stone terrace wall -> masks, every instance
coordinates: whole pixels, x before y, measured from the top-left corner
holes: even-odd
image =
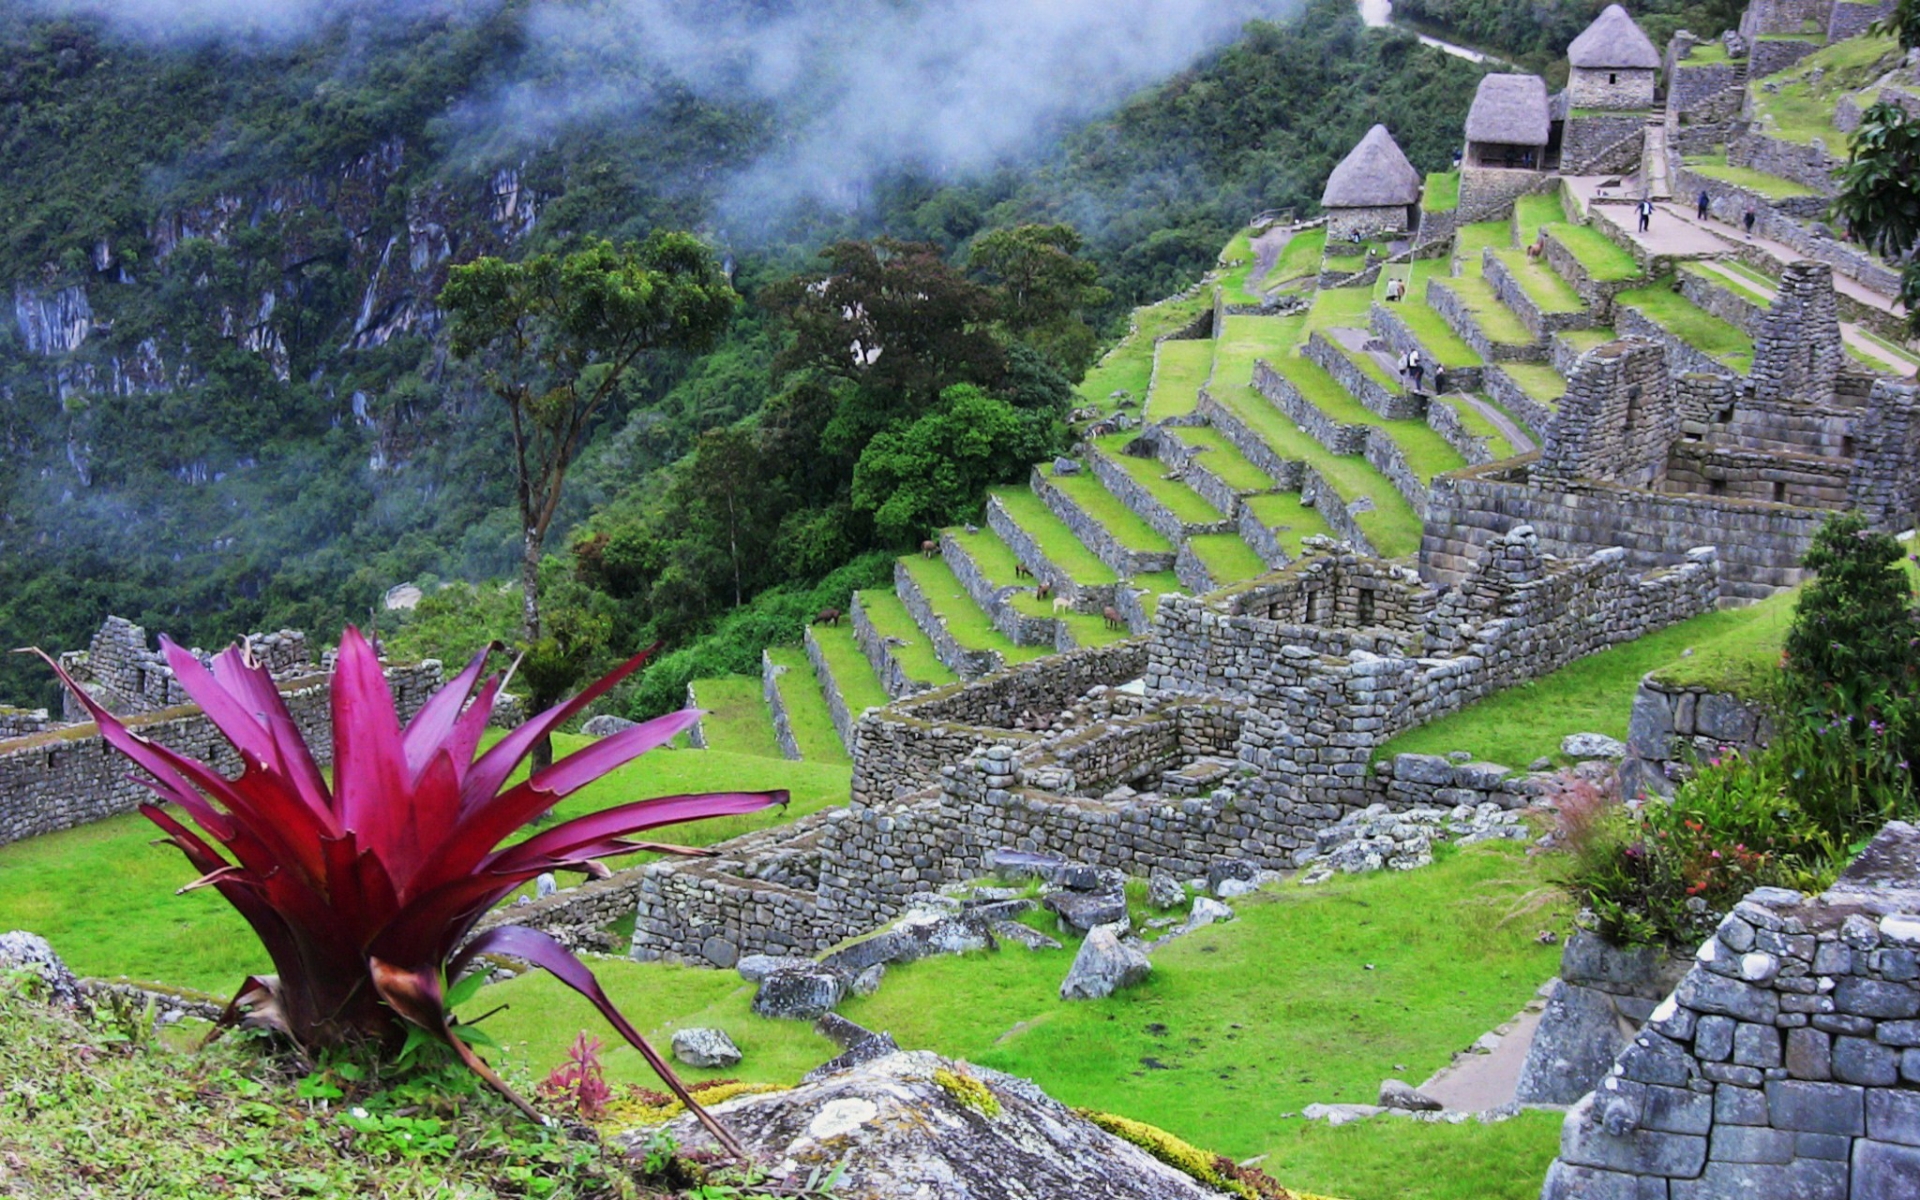
[[[138,770],[100,737],[95,726],[87,722],[0,744],[0,845],[133,811],[154,793],[134,780]],[[152,741],[203,760],[231,779],[240,773],[240,757],[199,708],[185,705],[126,718],[127,725]],[[323,767],[331,762],[332,729],[326,676],[310,676],[282,683],[282,691],[297,727]],[[403,719],[409,718],[442,683],[441,663],[431,660],[389,669],[388,675]]]
[[[763,701],[769,706],[777,744],[783,757],[789,760],[800,760],[802,755],[791,728],[791,720],[777,681],[787,669],[774,663],[769,652],[763,648],[761,669]]]
[[[1717,1200],[1735,1197],[1793,1197],[1797,1200],[1891,1200],[1920,1194],[1920,884],[1920,830],[1896,821],[1888,825],[1831,889],[1817,898],[1775,888],[1758,889],[1729,913],[1681,983],[1615,1063],[1611,1074],[1569,1112],[1541,1200],[1660,1196],[1673,1200]]]
[[[1743,753],[1770,743],[1773,731],[1772,718],[1763,704],[1741,696],[1706,688],[1672,685],[1647,677],[1637,688],[1631,709],[1626,757],[1619,772],[1623,791],[1628,797],[1644,792],[1664,795],[1671,793],[1674,774],[1730,749]]]
[[[1304,462],[1281,458],[1267,442],[1230,411],[1220,404],[1203,387],[1199,393],[1197,412],[1251,462],[1273,479],[1278,490],[1297,491],[1301,486]],[[1264,362],[1256,361],[1256,372],[1266,368]]]

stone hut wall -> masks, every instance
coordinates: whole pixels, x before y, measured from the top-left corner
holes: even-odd
[[[1460,196],[1455,218],[1459,224],[1491,220],[1510,215],[1513,203],[1520,197],[1530,193],[1553,177],[1539,171],[1493,167],[1475,167],[1462,164],[1460,172]]]
[[[1757,889],[1728,914],[1671,996],[1658,1007],[1600,1084],[1569,1111],[1541,1199],[1664,1196],[1677,1200],[1770,1196],[1825,1200],[1891,1200],[1920,1190],[1920,883],[1920,828],[1893,821],[1826,893],[1814,898],[1778,888]]]
[[[1920,473],[1913,464],[1920,463],[1920,390],[1912,385],[1883,381],[1874,383],[1866,410],[1856,425],[1854,438],[1855,468],[1849,491],[1849,503],[1865,512],[1880,527],[1898,529],[1911,527],[1916,514],[1920,514]]]
[[[1763,704],[1736,694],[1699,687],[1672,685],[1647,677],[1637,687],[1630,716],[1627,755],[1621,766],[1622,789],[1629,796],[1645,793],[1670,795],[1674,776],[1729,749],[1743,753],[1769,744],[1773,734],[1772,718]]]
[[[1573,174],[1631,171],[1638,168],[1644,149],[1644,129],[1648,114],[1644,111],[1635,112],[1606,110],[1594,110],[1590,112],[1576,112],[1564,125],[1562,149],[1562,171]]]
[[[1329,208],[1326,213],[1329,242],[1379,239],[1385,236],[1405,234],[1409,229],[1408,205],[1393,205],[1350,208]]]
[[[1560,401],[1558,419],[1548,428],[1535,475],[1542,479],[1594,479],[1644,486],[1662,475],[1669,446],[1680,436],[1680,421],[1667,374],[1666,357],[1660,347],[1622,340],[1606,344],[1582,356],[1568,382],[1567,392]]]
[[[1619,68],[1605,70],[1570,68],[1567,90],[1570,106],[1574,109],[1630,110],[1637,113],[1652,108],[1654,104],[1657,71],[1650,68]]]
[[[71,725],[0,744],[0,845],[130,812],[154,797],[152,792],[134,780],[139,771],[100,737],[93,723]],[[190,704],[128,717],[125,722],[149,740],[201,759],[229,778],[237,777],[242,766],[238,755],[203,712]],[[320,765],[331,763],[332,728],[326,676],[311,675],[282,683],[281,689],[295,723]],[[443,682],[440,662],[431,660],[389,669],[388,675],[402,719],[409,718]]]

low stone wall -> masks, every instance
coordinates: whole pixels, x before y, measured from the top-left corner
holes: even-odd
[[[1757,333],[1767,310],[1733,290],[1729,285],[1693,272],[1683,271],[1678,276],[1681,293],[1685,298],[1712,315],[1733,325],[1751,337]]]
[[[1240,536],[1258,555],[1268,570],[1274,570],[1284,566],[1292,560],[1274,531],[1263,523],[1251,510],[1243,508],[1238,519]]]
[[[1750,77],[1758,80],[1788,69],[1821,48],[1824,41],[1817,35],[1811,35],[1806,38],[1766,38],[1753,40],[1749,45]]]
[[[1256,389],[1297,425],[1334,455],[1355,455],[1364,453],[1369,435],[1375,427],[1367,424],[1349,424],[1335,421],[1305,397],[1286,377],[1271,369],[1265,361],[1255,363],[1253,381]]]
[[[0,845],[134,811],[154,793],[136,780],[138,770],[99,736],[96,726],[85,722],[0,743]],[[122,718],[127,726],[151,741],[202,760],[230,779],[239,776],[242,765],[238,754],[200,708],[184,705]],[[330,765],[333,746],[328,677],[321,675],[283,681],[279,686],[298,731],[321,766]],[[410,718],[442,684],[442,668],[436,659],[389,668],[387,674],[402,721]]]
[[[1525,776],[1504,765],[1475,761],[1457,764],[1442,756],[1421,754],[1399,754],[1373,764],[1373,779],[1381,793],[1381,799],[1397,810],[1413,808],[1453,808],[1463,804],[1471,806],[1492,802],[1509,811],[1529,805],[1535,792]]]
[[[1077,582],[1049,559],[1036,541],[1014,521],[996,496],[989,495],[986,506],[986,523],[1014,552],[1016,557],[1032,571],[1036,581],[1052,583],[1055,593],[1073,600],[1077,611],[1097,612],[1100,607],[1112,603],[1114,585],[1084,585]]]
[[[1483,368],[1479,366],[1458,366],[1446,364],[1426,346],[1422,344],[1394,309],[1394,305],[1375,302],[1370,310],[1370,327],[1386,343],[1397,359],[1402,358],[1409,349],[1418,349],[1426,363],[1445,365],[1452,389],[1465,392],[1477,392],[1483,388]]]
[[[1773,735],[1773,720],[1764,703],[1725,692],[1666,684],[1650,676],[1642,680],[1633,698],[1627,743],[1628,754],[1621,767],[1622,790],[1627,794],[1670,795],[1675,779],[1700,764],[1730,751],[1746,753],[1769,744]]]
[[[798,761],[803,757],[792,730],[790,718],[777,681],[786,669],[774,663],[769,652],[763,648],[761,666],[763,699],[770,709],[777,744],[784,759]]]
[[[1520,345],[1493,342],[1480,327],[1470,306],[1441,279],[1436,278],[1429,281],[1427,302],[1457,335],[1488,363],[1493,364],[1503,361],[1540,361],[1546,357],[1545,348],[1536,342]]]
[[[811,625],[803,629],[803,644],[809,660],[819,680],[832,722],[842,744],[850,750],[853,742],[853,730],[857,715],[850,713],[839,682],[833,673],[831,664],[818,642]]]
[[[1500,301],[1512,309],[1535,338],[1542,339],[1562,330],[1589,328],[1592,324],[1591,314],[1585,309],[1568,313],[1550,313],[1543,310],[1508,268],[1505,262],[1490,248],[1483,253],[1483,271],[1485,280]]]
[[[1573,114],[1565,123],[1561,153],[1562,171],[1568,175],[1628,172],[1637,169],[1641,161],[1648,113],[1644,112]]]
[[[1088,446],[1083,458],[1094,476],[1127,507],[1162,535],[1177,545],[1189,536],[1230,531],[1233,527],[1230,508],[1220,520],[1209,522],[1185,522],[1120,465],[1095,448]]]
[[[1490,447],[1488,438],[1468,431],[1455,408],[1448,404],[1436,402],[1428,407],[1427,424],[1471,465],[1481,465],[1494,461],[1495,456]],[[1423,510],[1427,495],[1425,484],[1420,486],[1420,498],[1417,506]]]
[[[1208,450],[1203,447],[1197,447],[1180,438],[1175,427],[1162,427],[1158,444],[1160,459],[1170,467],[1181,471],[1186,484],[1223,513],[1237,518],[1241,510],[1240,501],[1241,494],[1214,471],[1208,461]]]
[[[1054,647],[1058,642],[1057,621],[1050,616],[1037,616],[1021,612],[1013,602],[1014,596],[1028,592],[1028,587],[1012,585],[997,587],[988,579],[958,538],[950,532],[942,532],[940,539],[942,557],[958,578],[970,597],[989,617],[995,627],[1017,645]]]
[[[1764,131],[1754,129],[1735,139],[1728,147],[1728,161],[1731,166],[1745,167],[1790,180],[1824,195],[1837,194],[1834,173],[1845,161],[1836,158],[1825,148],[1816,145],[1795,143],[1767,135]],[[1770,237],[1774,236],[1771,229],[1759,230]]]
[[[922,633],[926,635],[941,662],[964,679],[971,679],[999,669],[1005,661],[996,650],[970,650],[960,645],[947,628],[945,619],[939,615],[903,563],[896,562],[894,576],[896,593]]]
[[[1200,595],[1211,591],[1219,584],[1213,578],[1204,563],[1193,551],[1190,543],[1182,542],[1176,557],[1174,572],[1182,586]]]
[[[1303,479],[1301,490],[1303,502],[1314,508],[1337,538],[1351,545],[1363,553],[1372,554],[1376,551],[1355,519],[1341,493],[1316,470],[1309,466],[1303,466]]]
[[[1364,448],[1364,456],[1369,464],[1389,480],[1417,513],[1424,513],[1427,499],[1427,488],[1410,466],[1399,444],[1384,430],[1373,428],[1369,432]]]
[[[1679,374],[1696,373],[1736,377],[1741,373],[1696,348],[1630,306],[1622,305],[1614,310],[1614,328],[1623,337],[1638,338],[1664,347],[1671,371]]]
[[[927,690],[932,684],[912,679],[888,646],[884,637],[872,623],[857,592],[850,597],[848,614],[856,642],[879,678],[888,696],[895,700]]]
[[[1197,411],[1252,463],[1272,478],[1279,490],[1297,491],[1301,485],[1302,461],[1281,458],[1268,443],[1203,388],[1199,392]],[[1263,361],[1256,360],[1255,370],[1267,369]]]
[[[1522,196],[1532,193],[1553,178],[1545,173],[1531,170],[1462,166],[1461,172],[1459,203],[1456,210],[1456,225],[1489,221],[1510,215],[1515,201]]]
[[[1871,25],[1891,14],[1894,7],[1893,0],[1883,0],[1877,3],[1854,3],[1849,0],[1838,0],[1831,7],[1827,30],[1827,41],[1832,43],[1862,36]]]
[[[1573,1105],[1603,1081],[1618,1055],[1685,974],[1691,959],[1654,947],[1616,948],[1588,930],[1575,930],[1563,949],[1559,977],[1553,982],[1516,1085],[1515,1100],[1522,1104]]]
[[[1037,468],[1030,475],[1031,488],[1057,517],[1070,528],[1078,540],[1119,575],[1125,577],[1154,573],[1171,569],[1174,552],[1132,550],[1120,544],[1103,525],[1081,509],[1065,492],[1058,488]]]
[[[1599,546],[1619,548],[1636,570],[1681,563],[1695,546],[1718,546],[1723,592],[1728,599],[1758,600],[1802,580],[1798,563],[1827,514],[1821,511],[1727,498],[1664,495],[1587,481],[1549,488],[1525,482],[1525,468],[1534,456],[1435,477],[1420,551],[1424,572],[1448,584],[1462,580],[1493,537],[1524,524],[1536,530],[1544,548],[1559,555],[1584,554]]]
[[[1778,888],[1758,888],[1727,915],[1680,984],[1615,1063],[1612,1074],[1569,1112],[1541,1200],[1660,1195],[1686,1200],[1741,1196],[1845,1200],[1886,1200],[1914,1194],[1920,1169],[1920,959],[1920,829],[1893,821],[1826,893],[1814,898]]]
[[[1390,388],[1364,370],[1338,346],[1317,331],[1310,336],[1301,354],[1327,372],[1352,396],[1370,411],[1384,419],[1417,419],[1424,409],[1425,399],[1405,389]]]
[[[1630,290],[1640,285],[1640,280],[1606,281],[1596,279],[1549,226],[1542,235],[1543,253],[1547,263],[1561,278],[1565,279],[1588,304],[1594,319],[1604,323],[1610,321],[1614,297],[1622,291]]]

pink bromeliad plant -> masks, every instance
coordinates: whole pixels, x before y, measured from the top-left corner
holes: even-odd
[[[464,973],[485,970],[481,955],[506,955],[543,968],[586,997],[731,1150],[738,1144],[696,1103],[662,1058],[615,1008],[589,969],[552,937],[533,929],[505,925],[471,936],[478,919],[522,883],[557,869],[608,875],[600,860],[644,850],[697,856],[707,851],[631,839],[636,833],[677,822],[753,812],[787,800],[786,792],[673,795],[624,803],[503,844],[570,794],[692,726],[698,711],[674,712],[603,739],[514,786],[507,780],[536,743],[643,664],[646,653],[632,659],[573,698],[529,720],[482,753],[478,749],[502,679],[481,680],[491,649],[482,651],[402,728],[380,662],[366,640],[352,627],[344,632],[331,687],[334,783],[329,787],[270,676],[241,646],[227,649],[208,665],[162,638],[163,653],[187,693],[239,752],[245,768],[237,779],[131,732],[61,671],[61,678],[91,712],[106,740],[141,767],[161,801],[140,808],[202,875],[181,890],[212,886],[253,926],[278,973],[246,979],[223,1019],[281,1030],[306,1051],[369,1043],[392,1050],[410,1023],[437,1039],[529,1115],[536,1113],[457,1034],[446,996]]]

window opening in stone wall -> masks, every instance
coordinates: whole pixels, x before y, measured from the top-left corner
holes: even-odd
[[[1772,485],[1772,498],[1775,503],[1786,503],[1786,484],[1782,481],[1774,481]]]
[[[1372,626],[1375,622],[1376,594],[1372,589],[1362,589],[1357,593],[1356,614],[1356,622],[1358,626],[1363,628]]]
[[[1718,496],[1726,494],[1727,485],[1725,478],[1714,478],[1709,481],[1709,494]]]
[[[1855,456],[1855,445],[1854,438],[1850,435],[1844,435],[1841,439],[1841,456],[1850,458]]]
[[[1608,79],[1609,85],[1613,85],[1617,84],[1617,73],[1610,73]]]
[[[1627,406],[1623,420],[1623,433],[1631,434],[1635,428],[1639,417],[1640,403],[1643,392],[1640,384],[1632,384],[1626,389]]]

